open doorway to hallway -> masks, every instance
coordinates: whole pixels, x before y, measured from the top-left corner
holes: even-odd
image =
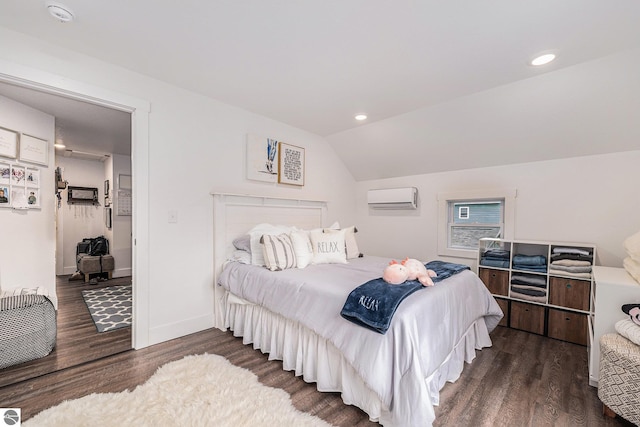
[[[55,150],[55,156],[50,156],[43,179],[50,179],[48,173],[59,167],[65,171],[64,178],[69,184],[81,187],[97,188],[99,192],[98,204],[84,205],[69,204],[67,189],[56,191],[56,239],[55,262],[55,295],[58,305],[56,346],[51,354],[43,358],[8,367],[0,371],[0,386],[34,377],[127,350],[132,348],[132,326],[99,333],[82,291],[129,287],[131,296],[133,270],[132,265],[132,224],[131,114],[57,95],[0,82],[0,97],[53,116],[55,120],[55,143],[62,142],[67,146]],[[109,280],[98,281],[94,284],[67,280],[76,270],[76,244],[84,238],[104,235],[110,240],[110,252],[115,262]],[[31,215],[28,220],[36,220],[51,221],[50,215]],[[118,210],[119,204],[127,202],[127,208]],[[11,283],[2,283],[7,288]],[[28,226],[23,232],[29,233]],[[12,262],[5,258],[3,262]]]

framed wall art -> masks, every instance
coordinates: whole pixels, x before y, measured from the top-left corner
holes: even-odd
[[[106,228],[111,229],[112,227],[112,208],[110,207],[106,207],[104,208],[105,220],[105,224]]]
[[[29,207],[39,207],[40,205],[39,189],[33,188],[27,188],[27,194],[26,192],[28,208]]]
[[[32,136],[26,134],[22,134],[19,147],[19,159],[22,161],[44,165],[48,165],[48,141]]]
[[[13,164],[11,167],[11,184],[15,186],[24,186],[26,182],[26,169],[24,166]]]
[[[281,142],[279,145],[279,158],[278,181],[279,183],[303,186],[304,184],[305,172],[305,149],[303,148]]]
[[[0,183],[5,184],[9,184],[10,180],[11,172],[11,165],[8,163],[4,163],[0,162]]]
[[[131,190],[132,188],[132,176],[129,174],[119,174],[118,181],[118,188],[121,189]]]
[[[26,185],[29,187],[34,187],[38,188],[39,187],[40,179],[40,173],[39,169],[35,168],[27,167],[26,170],[25,181],[26,179]]]
[[[5,128],[0,128],[0,156],[15,159],[17,158],[19,135],[19,133]]]
[[[40,208],[40,169],[36,167],[31,167],[19,164],[0,162],[0,208],[29,209]]]
[[[9,186],[4,184],[0,184],[0,207],[11,207],[10,188]]]
[[[279,143],[275,139],[248,134],[247,141],[247,179],[274,183],[278,181],[278,147]]]

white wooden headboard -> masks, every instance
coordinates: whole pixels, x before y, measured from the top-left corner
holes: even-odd
[[[327,202],[323,201],[222,193],[213,192],[213,240],[214,290],[214,321],[217,328],[224,329],[224,323],[223,302],[224,292],[217,284],[217,279],[225,262],[234,251],[233,240],[245,234],[254,226],[261,223],[294,226],[304,229],[310,229],[326,226],[327,216]]]

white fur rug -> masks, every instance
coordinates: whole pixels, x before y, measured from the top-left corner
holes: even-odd
[[[43,411],[22,424],[26,427],[111,426],[172,426],[230,426],[295,426],[326,427],[330,425],[317,417],[298,411],[291,404],[289,395],[285,391],[264,386],[251,371],[234,366],[221,356],[205,354],[187,357],[161,366],[148,381],[131,391],[126,390],[120,393],[92,394],[78,399],[67,401]]]

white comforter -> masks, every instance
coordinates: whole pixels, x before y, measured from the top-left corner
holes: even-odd
[[[391,425],[430,425],[435,418],[433,405],[438,403],[440,384],[434,389],[432,377],[479,318],[484,320],[488,331],[493,330],[503,315],[501,310],[480,279],[471,271],[464,271],[431,287],[424,288],[407,297],[400,305],[387,332],[383,335],[352,323],[341,317],[340,312],[347,297],[352,289],[374,278],[380,277],[389,260],[372,256],[350,260],[349,264],[312,265],[302,270],[292,269],[274,273],[264,268],[233,262],[227,265],[219,278],[219,283],[233,294],[288,318],[299,322],[336,346],[392,414]],[[477,348],[491,346],[488,334],[484,341]]]

